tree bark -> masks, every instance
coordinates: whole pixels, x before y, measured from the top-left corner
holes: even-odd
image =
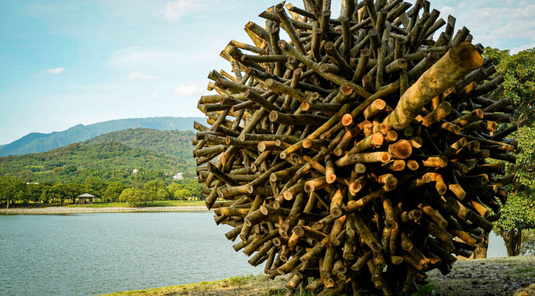
[[[487,258],[488,245],[489,241],[489,233],[485,231],[484,231],[482,235],[480,236],[482,240],[478,243],[476,244],[476,248],[473,252],[472,257],[471,255],[470,259],[480,259]]]
[[[507,250],[507,255],[510,256],[517,256],[520,254],[520,250],[522,239],[522,228],[514,228],[507,230],[500,226],[501,233]]]
[[[386,123],[396,130],[401,130],[408,126],[416,117],[420,112],[424,106],[437,96],[456,84],[458,80],[468,73],[482,65],[483,61],[481,56],[470,42],[463,42],[452,48],[437,62],[429,69],[404,93],[395,109],[384,121]]]

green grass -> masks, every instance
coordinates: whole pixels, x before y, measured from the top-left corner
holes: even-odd
[[[146,205],[142,205],[139,207],[161,207],[184,206],[205,206],[205,201],[183,201],[173,200],[171,201],[160,201],[154,202]],[[98,208],[105,208],[114,207],[125,208],[129,206],[124,202],[96,202],[92,204],[67,204],[63,207],[67,207]],[[30,202],[29,204],[23,204],[19,203],[11,204],[9,208],[21,208],[19,207],[28,208],[43,207],[60,206],[59,203],[48,204]]]
[[[534,272],[535,270],[535,268],[533,267],[520,267],[522,268],[518,268],[513,272],[518,273],[527,273]]]
[[[155,202],[154,205],[157,206],[205,206],[205,202],[203,201],[180,201],[174,200],[176,201],[163,201]]]
[[[183,206],[205,206],[204,201],[180,201],[174,200],[172,201],[159,201],[151,203],[146,205],[142,205],[141,207],[160,207]],[[77,204],[67,206],[71,207],[79,207],[94,208],[117,207],[127,207],[127,204],[124,202],[97,202],[99,203],[79,205]]]
[[[97,208],[116,207],[126,207],[126,203],[122,202],[96,202],[93,204],[70,204],[65,206],[68,207],[76,207],[93,208]]]
[[[242,276],[230,277],[226,279],[214,281],[204,281],[197,283],[188,284],[182,285],[147,289],[143,290],[131,291],[122,291],[110,294],[106,294],[106,296],[128,296],[132,295],[139,296],[149,295],[153,296],[162,295],[160,296],[168,295],[172,295],[176,294],[180,292],[185,292],[193,290],[198,291],[209,290],[215,287],[222,287],[226,288],[231,287],[240,287],[245,285],[252,281],[256,277],[259,275],[251,275],[246,276]]]
[[[433,290],[437,290],[436,289],[433,283],[433,282],[429,282],[428,284],[421,286],[419,286],[419,290],[411,296],[421,296],[432,295]]]
[[[516,277],[521,278],[523,278],[535,276],[535,268],[533,267],[519,267],[514,270],[506,272],[510,274],[513,273],[514,273]]]
[[[227,279],[223,280],[223,282],[228,284],[229,286],[236,287],[242,286],[246,284],[251,281],[252,277],[255,277],[252,274],[247,276],[242,276],[230,277]]]

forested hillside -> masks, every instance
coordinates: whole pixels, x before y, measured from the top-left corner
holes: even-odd
[[[198,117],[155,117],[151,118],[138,118],[114,120],[88,125],[77,125],[64,131],[47,134],[39,133],[31,133],[9,144],[0,146],[0,156],[15,155],[44,152],[53,149],[66,146],[70,144],[87,140],[106,133],[123,130],[131,128],[146,128],[160,130],[174,130],[185,131],[192,130],[194,120],[203,121],[203,119]]]
[[[135,128],[104,134],[88,140],[82,143],[89,145],[116,141],[133,148],[138,148],[152,150],[156,152],[179,158],[185,160],[188,165],[195,166],[192,150],[192,142],[195,134],[191,131],[185,131],[169,130],[159,131],[155,129],[139,128]]]
[[[173,180],[172,176],[179,172],[186,172],[185,176],[193,176],[194,168],[187,165],[185,160],[146,149],[134,148],[129,147],[116,141],[105,143],[89,145],[78,143],[52,150],[48,152],[4,157],[0,157],[0,176],[15,176],[24,182],[31,182],[42,183],[46,182],[55,183],[83,183],[87,179],[96,177],[105,182],[118,181],[125,185],[130,185],[136,182],[143,183],[151,180],[158,179],[170,182]],[[134,174],[134,169],[139,171]]]

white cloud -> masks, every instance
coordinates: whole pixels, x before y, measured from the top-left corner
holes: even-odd
[[[482,40],[487,41],[502,40],[502,41],[519,38],[527,38],[534,40],[535,23],[533,20],[533,16],[535,13],[535,5],[529,5],[524,7],[508,8],[488,7],[476,10],[470,23],[479,31],[482,31]],[[487,26],[483,24],[491,18],[498,18],[498,20],[494,20],[493,26]]]
[[[448,15],[452,15],[454,11],[454,8],[450,6],[445,6],[438,10],[441,12],[440,17],[447,21]]]
[[[181,85],[173,89],[174,94],[180,97],[185,96],[192,96],[200,94],[204,91],[202,88],[195,84],[189,84],[187,85]]]
[[[155,12],[155,14],[164,18],[168,20],[175,21],[179,20],[183,16],[187,15],[191,12],[196,11],[200,9],[208,3],[218,1],[216,0],[198,0],[194,1],[188,0],[177,0],[173,1],[169,1],[164,9]]]
[[[160,97],[159,96],[158,92],[155,92],[149,96],[147,97],[151,100],[156,100]]]
[[[535,43],[530,43],[532,44],[528,44],[522,45],[518,47],[510,49],[510,54],[515,54],[521,51],[533,48],[535,48]]]
[[[440,8],[441,13],[441,17],[447,20],[447,13],[457,18],[455,32],[465,26],[469,29],[474,38],[473,43],[481,43],[485,46],[507,49],[515,48],[517,51],[528,48],[528,44],[535,44],[535,23],[532,16],[535,15],[535,6],[533,1],[493,0],[476,0],[468,1],[436,0],[433,4]]]
[[[133,72],[128,75],[128,79],[135,80],[139,79],[140,80],[149,80],[156,79],[159,77],[149,75],[142,72]]]
[[[58,68],[53,68],[45,70],[45,72],[55,74],[60,74],[67,69],[60,67]]]

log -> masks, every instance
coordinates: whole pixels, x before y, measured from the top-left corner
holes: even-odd
[[[430,102],[431,99],[441,94],[449,88],[454,86],[457,81],[472,70],[477,68],[483,65],[483,59],[477,50],[468,42],[463,42],[449,50],[446,54],[419,78],[401,97],[398,104],[392,113],[386,117],[385,122],[397,130],[401,130],[407,126],[417,115],[421,110],[423,106]]]

